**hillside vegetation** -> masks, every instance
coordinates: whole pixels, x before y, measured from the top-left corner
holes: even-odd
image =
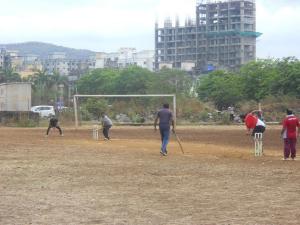
[[[26,43],[5,44],[0,44],[0,48],[3,48],[7,50],[15,50],[19,51],[20,55],[33,54],[38,55],[41,59],[47,58],[49,54],[56,52],[65,52],[67,58],[78,59],[86,59],[95,54],[93,51],[87,50],[77,49],[65,47],[47,43],[39,42],[24,42]]]

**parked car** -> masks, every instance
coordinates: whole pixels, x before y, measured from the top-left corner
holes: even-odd
[[[31,111],[37,113],[39,113],[40,117],[50,117],[55,115],[55,111],[53,106],[47,105],[37,105],[39,106],[35,106],[31,107]]]

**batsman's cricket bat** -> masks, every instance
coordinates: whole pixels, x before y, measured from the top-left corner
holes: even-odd
[[[174,134],[178,143],[183,154],[184,154],[184,151],[180,140],[176,132],[174,130]]]

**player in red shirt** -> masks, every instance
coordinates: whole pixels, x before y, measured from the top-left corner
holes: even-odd
[[[292,110],[287,109],[287,115],[282,124],[283,126],[282,130],[281,131],[281,135],[284,141],[284,160],[287,160],[291,155],[291,159],[294,160],[296,156],[296,147],[297,137],[299,137],[300,135],[300,131],[299,127],[300,127],[299,119],[295,116],[293,114]],[[297,131],[298,129],[298,133]]]
[[[260,113],[261,116],[261,111],[255,110],[246,115],[242,115],[240,116],[244,123],[245,123],[247,130],[247,134],[250,134],[252,130],[252,134],[250,135],[254,136],[255,133],[264,133],[266,126],[262,119],[260,119],[256,114]]]

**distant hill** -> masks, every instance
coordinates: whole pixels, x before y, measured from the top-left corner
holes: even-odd
[[[79,49],[70,48],[56,45],[47,43],[37,42],[24,42],[26,43],[5,44],[0,44],[0,48],[4,48],[7,50],[18,50],[20,55],[30,54],[34,54],[39,56],[39,57],[43,59],[47,58],[49,54],[56,52],[65,52],[67,58],[76,59],[86,59],[95,54],[95,52],[89,50]]]

